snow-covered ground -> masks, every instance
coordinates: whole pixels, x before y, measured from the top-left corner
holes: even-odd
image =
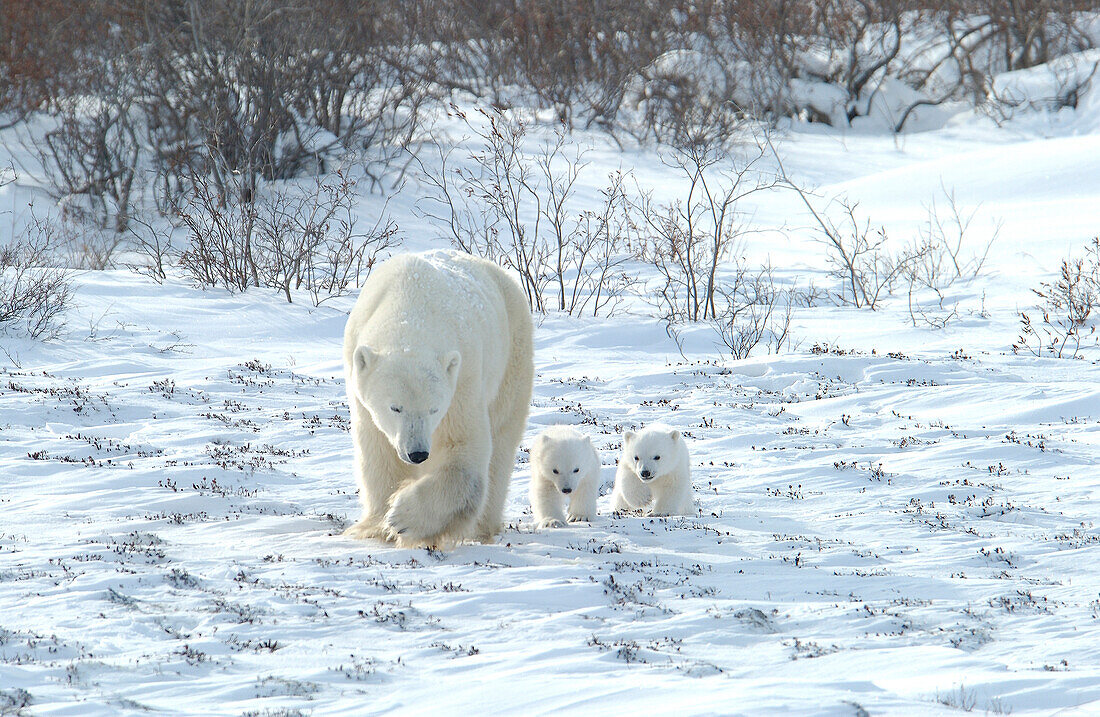
[[[1100,708],[1100,532],[1095,525],[1100,477],[1100,374],[1095,353],[1080,361],[1015,356],[1017,310],[1033,304],[1029,290],[1100,230],[1100,136],[1061,115],[998,128],[974,118],[935,132],[894,137],[797,130],[780,142],[788,171],[824,196],[846,195],[897,237],[913,230],[938,192],[953,189],[962,208],[975,212],[975,247],[1002,225],[983,276],[950,290],[959,315],[942,330],[913,327],[903,295],[874,312],[828,305],[795,310],[793,352],[734,361],[721,357],[707,328],[685,332],[682,355],[658,322],[637,312],[608,319],[540,318],[536,330],[536,387],[526,443],[546,424],[570,422],[591,433],[602,453],[608,493],[621,431],[661,419],[689,435],[700,515],[675,519],[609,516],[606,494],[595,522],[535,533],[528,504],[526,450],[520,453],[500,542],[434,553],[338,537],[358,513],[339,351],[349,298],[314,307],[284,304],[274,292],[201,292],[177,280],[161,286],[126,271],[84,273],[62,337],[45,345],[5,334],[0,365],[0,714],[25,702],[37,714],[175,711],[194,713],[729,713],[900,714],[953,712],[1095,714]],[[780,189],[755,197],[750,221],[767,231],[746,238],[745,255],[772,262],[782,279],[826,286],[824,253],[796,196]],[[592,192],[608,169],[636,168],[641,182],[672,194],[676,183],[651,150],[625,151],[592,134]],[[411,190],[390,204],[413,249],[436,244]],[[375,214],[383,199],[368,196],[362,213]],[[17,186],[0,205],[20,206]]]

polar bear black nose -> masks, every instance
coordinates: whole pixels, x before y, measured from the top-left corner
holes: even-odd
[[[409,460],[414,464],[418,464],[422,463],[428,459],[429,455],[428,451],[418,451],[409,453]]]
[[[561,489],[563,494],[568,494],[572,492],[572,488],[566,487]]]
[[[646,469],[642,470],[640,474],[642,478],[650,478],[652,474],[650,470]]]

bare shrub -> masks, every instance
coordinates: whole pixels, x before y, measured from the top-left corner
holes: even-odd
[[[54,57],[44,61],[61,76],[36,83],[37,107],[47,113],[52,125],[41,135],[34,127],[21,140],[41,166],[47,190],[75,218],[118,233],[125,232],[140,183],[139,161],[142,151],[142,126],[140,114],[135,108],[139,75],[120,30],[106,30],[118,16],[109,3],[91,2],[84,7],[52,10],[61,13],[72,37],[47,29],[37,41],[30,41],[23,51]]]
[[[860,216],[857,203],[853,203],[844,198],[833,198],[820,212],[811,201],[809,192],[794,183],[787,174],[778,152],[769,140],[768,145],[777,163],[783,184],[795,191],[812,217],[825,247],[830,276],[838,280],[840,288],[833,296],[838,302],[860,308],[877,309],[880,299],[892,294],[896,284],[927,251],[925,246],[917,246],[895,252],[890,251],[888,234],[884,226],[874,226],[870,219]],[[827,210],[834,206],[833,214],[839,214],[840,219],[834,219]]]
[[[684,6],[681,16],[688,20],[661,25],[673,46],[665,56],[697,56],[691,64],[721,68],[719,73],[707,72],[705,81],[689,76],[671,85],[667,98],[686,98],[714,91],[733,100],[745,114],[761,120],[796,115],[812,121],[837,125],[850,124],[858,117],[879,114],[899,133],[922,107],[958,100],[995,109],[1002,97],[988,95],[992,78],[1000,72],[1030,68],[1093,46],[1086,3],[1072,0],[1008,3],[991,0],[947,0],[936,2],[845,0],[766,0],[752,3],[715,0]],[[1065,103],[1073,103],[1085,73],[1076,73],[1078,80],[1065,82]],[[650,91],[659,101],[667,97],[657,82]]]
[[[626,107],[635,109],[639,116],[636,122],[631,122],[626,126],[640,143],[650,140],[681,147],[700,142],[710,144],[738,136],[737,128],[746,115],[740,105],[730,100],[727,89],[735,80],[725,76],[724,69],[711,58],[700,52],[679,50],[666,53],[641,70],[630,86],[625,101]]]
[[[255,191],[256,183],[327,170],[331,153],[362,152],[371,181],[378,181],[420,127],[424,106],[457,89],[499,106],[551,108],[566,126],[603,127],[617,137],[623,129],[644,138],[668,136],[687,112],[712,127],[747,116],[770,120],[794,115],[841,124],[872,112],[872,105],[901,102],[894,128],[900,131],[918,107],[959,99],[984,102],[991,77],[1001,72],[1032,67],[1092,46],[1088,0],[1041,0],[1007,3],[996,0],[812,0],[659,0],[643,3],[615,0],[601,2],[476,0],[345,3],[337,0],[229,0],[219,3],[166,0],[93,0],[69,4],[56,0],[10,0],[0,5],[0,124],[18,122],[37,109],[54,112],[79,98],[135,108],[142,148],[155,169],[157,196],[165,210],[193,173],[218,173],[220,164],[245,175],[244,191]],[[128,83],[121,97],[101,84]],[[95,117],[100,128],[111,118]]]
[[[5,167],[0,167],[0,188],[16,182],[18,178],[18,174],[16,171],[13,163],[9,161],[9,164]]]
[[[739,238],[746,233],[738,203],[753,193],[775,186],[776,179],[758,171],[756,167],[763,154],[763,147],[758,147],[743,159],[727,154],[718,143],[698,142],[672,148],[661,155],[665,164],[677,170],[687,183],[680,197],[668,202],[655,201],[652,192],[640,192],[636,207],[647,237],[640,256],[656,269],[660,278],[654,294],[657,306],[666,324],[703,321],[716,317],[718,313],[719,270]]]
[[[948,692],[938,692],[935,699],[938,703],[948,707],[966,712],[972,712],[977,705],[977,696],[974,690],[960,684],[957,688]]]
[[[232,184],[248,202],[260,182],[328,172],[331,158],[353,153],[373,183],[378,181],[418,127],[422,105],[428,98],[421,51],[416,51],[415,10],[407,3],[270,0],[234,0],[218,3],[129,0],[91,0],[81,3],[11,1],[0,8],[0,113],[9,112],[18,122],[37,110],[59,118],[47,137],[32,136],[26,144],[39,151],[55,196],[77,198],[71,204],[121,233],[127,230],[132,201],[142,193],[149,168],[158,208],[167,214],[194,175],[208,176],[223,194]],[[51,26],[39,27],[30,22],[36,16]]]
[[[869,218],[860,217],[857,204],[844,199],[834,199],[842,218],[836,222],[825,212],[811,211],[823,237],[822,242],[826,245],[829,275],[839,281],[840,290],[833,295],[841,303],[860,308],[877,309],[881,299],[892,294],[897,283],[927,252],[927,248],[919,246],[891,252],[888,234],[884,226],[874,226]]]
[[[63,111],[57,128],[47,133],[40,143],[35,143],[54,196],[65,203],[67,211],[81,219],[94,221],[100,226],[120,233],[125,231],[131,214],[132,197],[138,164],[139,145],[128,107],[104,105],[87,114],[77,109]]]
[[[67,228],[68,236],[64,251],[66,258],[65,265],[70,268],[100,271],[112,268],[116,265],[116,256],[125,243],[125,236],[110,230],[75,222],[71,219],[62,216],[60,220]]]
[[[688,132],[694,140],[674,146],[663,154],[664,164],[677,170],[686,182],[679,196],[667,202],[655,201],[652,192],[640,192],[635,207],[644,235],[640,255],[658,271],[658,282],[650,294],[669,335],[677,340],[683,323],[706,322],[713,327],[722,344],[736,360],[746,358],[762,342],[771,354],[789,345],[794,294],[776,288],[770,265],[751,273],[737,254],[738,242],[749,232],[738,204],[752,194],[775,186],[778,178],[757,168],[764,155],[766,143],[759,143],[743,157],[725,150],[726,139]]]
[[[546,310],[546,288],[552,279],[540,270],[549,260],[549,247],[542,235],[544,215],[543,196],[538,185],[536,164],[525,156],[523,146],[530,127],[525,120],[497,109],[487,110],[479,108],[478,113],[488,124],[483,129],[470,122],[464,112],[454,110],[484,143],[470,154],[473,169],[457,169],[457,175],[463,183],[463,192],[486,208],[484,223],[489,229],[469,237],[473,252],[494,260],[515,272],[533,310],[542,312]],[[545,153],[557,154],[563,146],[559,141]],[[483,246],[474,245],[479,236],[487,240]],[[571,166],[567,171],[575,175],[575,171]]]
[[[484,207],[477,208],[471,203],[472,195],[466,187],[465,170],[451,162],[453,150],[444,149],[441,145],[435,145],[438,162],[437,170],[430,169],[418,154],[411,154],[412,161],[420,168],[416,178],[427,187],[428,195],[417,204],[418,211],[425,217],[446,228],[447,237],[454,247],[468,253],[495,260],[494,250],[496,229]]]
[[[192,192],[180,198],[174,209],[175,218],[180,222],[186,231],[190,243],[180,254],[179,263],[185,274],[201,287],[220,287],[232,291],[245,291],[251,286],[260,287],[257,251],[252,245],[256,238],[255,227],[258,211],[253,201],[242,201],[238,193],[222,194],[205,176],[195,176]]]
[[[1009,119],[1021,110],[1036,110],[1052,112],[1068,107],[1076,108],[1080,99],[1088,90],[1100,72],[1100,60],[1094,59],[1095,54],[1073,53],[1056,57],[1041,69],[1032,69],[1021,80],[1012,74],[996,78],[988,85],[986,102],[978,106],[980,110],[998,122]],[[1042,90],[1028,85],[1033,83],[1042,84]]]
[[[56,267],[57,238],[50,223],[31,223],[23,233],[7,245],[0,247],[0,327],[11,326],[35,339],[47,339],[55,337],[62,327],[61,315],[68,308],[72,295],[71,277],[68,271]]]
[[[637,241],[637,229],[631,205],[625,193],[625,176],[619,171],[609,174],[609,183],[600,190],[601,203],[598,210],[586,210],[574,219],[574,229],[569,236],[568,252],[560,274],[560,309],[570,314],[586,314],[591,306],[591,316],[613,315],[631,282],[624,268],[630,257],[631,245]]]
[[[1007,3],[996,0],[950,0],[934,7],[929,19],[937,30],[928,34],[925,47],[938,58],[923,68],[914,68],[906,79],[929,96],[915,102],[901,114],[895,129],[900,131],[912,110],[922,105],[935,104],[951,99],[965,100],[997,121],[1008,118],[1016,108],[1038,101],[1047,109],[1076,105],[1078,96],[1089,84],[1096,65],[1081,66],[1073,54],[1093,47],[1095,42],[1088,29],[1087,4],[1073,0],[1045,0]],[[1031,98],[1011,87],[1000,86],[995,80],[1000,73],[1029,69],[1050,62],[1049,72],[1058,86],[1054,97]]]
[[[548,145],[543,153],[534,160],[540,172],[539,183],[545,198],[540,210],[542,219],[548,228],[547,251],[538,253],[544,265],[539,272],[550,278],[551,286],[543,290],[557,296],[556,309],[571,315],[582,315],[591,307],[591,315],[612,314],[628,281],[621,268],[630,257],[623,249],[623,241],[631,236],[633,228],[630,206],[624,191],[624,175],[620,172],[610,173],[608,185],[600,190],[601,202],[597,210],[585,210],[574,214],[570,206],[576,181],[584,167],[580,153],[564,158],[565,133],[559,132],[553,145]]]
[[[425,19],[420,25],[422,42],[432,47],[429,71],[434,81],[444,88],[466,90],[500,108],[519,103],[554,109],[557,120],[572,129],[577,123],[585,127],[599,126],[614,132],[628,81],[669,46],[668,26],[683,3],[677,1],[644,3],[616,0],[594,3],[578,3],[567,0],[551,0],[535,3],[516,3],[509,0],[459,0],[442,4],[426,0],[418,4],[417,14]]]
[[[943,188],[943,203],[933,199],[927,209],[926,225],[920,230],[921,243],[932,248],[918,278],[923,284],[933,287],[947,287],[959,280],[972,280],[981,274],[990,251],[999,234],[999,226],[992,232],[988,241],[974,247],[975,251],[964,252],[964,248],[968,243],[968,233],[977,213],[977,209],[967,214],[962,211],[953,190]]]
[[[882,91],[886,84],[900,80],[908,85],[916,77],[914,63],[933,53],[929,48],[910,49],[929,13],[927,4],[898,0],[871,2],[867,0],[842,0],[734,2],[713,1],[691,5],[699,17],[678,40],[678,53],[695,58],[691,64],[709,69],[673,86],[673,95],[688,100],[716,95],[733,102],[741,116],[772,121],[789,116],[841,126],[850,124],[858,117],[872,114],[877,103],[889,102]]]
[[[220,287],[237,292],[260,286],[279,290],[290,303],[296,291],[306,291],[315,305],[361,284],[382,252],[394,245],[397,226],[381,218],[369,232],[358,232],[353,209],[355,200],[354,183],[344,172],[337,172],[307,187],[289,186],[254,195],[251,201],[244,201],[238,191],[220,195],[213,183],[200,175],[193,180],[195,190],[177,205],[176,214],[190,240],[177,261],[186,274],[201,287]],[[145,252],[157,253],[163,245],[149,244]]]
[[[986,43],[991,54],[1004,70],[1026,69],[1047,62],[1055,56],[1089,47],[1091,43],[1079,15],[1089,7],[1088,3],[1075,0],[1034,0],[1030,2],[1003,2],[996,0],[977,0],[970,2],[963,1],[962,6],[982,17],[988,28]]]
[[[128,228],[129,240],[127,247],[131,254],[131,259],[125,264],[126,268],[136,273],[150,277],[160,284],[167,278],[167,271],[178,258],[178,253],[173,244],[170,228],[160,228],[135,216]]]
[[[52,261],[65,268],[98,271],[114,267],[118,253],[125,243],[125,236],[115,231],[81,219],[65,210],[37,214],[32,206],[30,210],[30,218],[25,231],[46,238],[51,249]]]
[[[1041,301],[1035,309],[1037,317],[1026,311],[1020,311],[1020,335],[1012,346],[1014,353],[1027,353],[1037,356],[1051,356],[1057,358],[1079,358],[1083,346],[1096,345],[1097,317],[1100,310],[1100,239],[1095,239],[1087,246],[1085,257],[1063,260],[1058,278],[1052,282],[1043,282],[1032,291]]]
[[[231,186],[242,193],[242,201],[250,201],[261,181],[287,179],[303,173],[325,173],[330,156],[350,151],[360,154],[371,181],[402,149],[419,124],[420,108],[426,97],[424,80],[416,67],[405,4],[378,1],[352,4],[326,1],[303,4],[289,0],[235,0],[219,3],[187,3],[167,13],[159,4],[125,0],[139,21],[126,26],[146,58],[140,97],[149,117],[161,202],[170,203],[195,175],[209,176],[223,195]]]
[[[93,11],[90,3],[74,4],[65,0],[5,0],[0,6],[0,129],[16,126],[35,111],[54,108],[56,99],[70,90],[88,54],[88,46],[103,41],[102,3]]]
[[[307,4],[309,14],[301,23],[293,48],[295,55],[290,68],[293,91],[291,105],[304,117],[307,124],[317,126],[339,139],[342,149],[366,152],[365,170],[372,181],[378,179],[375,169],[383,167],[400,154],[420,125],[423,106],[430,99],[422,53],[413,51],[423,18],[412,3],[395,3],[378,0],[350,5],[337,0]]]
[[[483,99],[497,107],[507,106],[509,93],[519,82],[520,72],[518,56],[513,45],[506,40],[508,26],[515,10],[514,5],[484,0],[456,0],[446,3],[427,0],[408,3],[422,20],[416,26],[418,44],[430,49],[423,61],[425,73],[434,85],[446,91],[457,90]]]
[[[330,297],[342,295],[350,288],[358,287],[374,267],[380,254],[394,245],[398,225],[381,217],[370,230],[362,234],[356,230],[354,183],[347,175],[338,172],[305,190],[289,189],[275,192],[259,204],[257,222],[259,245],[265,260],[261,267],[261,278],[267,285],[281,290],[288,302],[292,302],[292,291],[307,290],[315,306]]]
[[[946,292],[958,282],[970,282],[981,274],[990,250],[999,233],[999,226],[994,228],[987,241],[970,248],[969,233],[978,210],[965,214],[960,207],[954,193],[943,188],[943,202],[933,199],[926,209],[927,215],[924,225],[919,229],[918,249],[904,272],[907,281],[910,318],[914,326],[923,325],[933,328],[943,328],[958,315],[958,302],[951,303]],[[921,293],[932,296],[932,301],[921,300]]]
[[[552,139],[532,155],[525,150],[529,128],[528,122],[500,109],[478,109],[476,122],[457,108],[451,109],[483,143],[469,155],[467,164],[453,165],[450,153],[440,150],[438,170],[431,170],[418,159],[422,179],[432,192],[419,206],[425,216],[447,227],[452,243],[461,250],[486,258],[514,271],[533,311],[544,312],[554,308],[572,315],[610,313],[616,308],[627,279],[620,269],[630,257],[623,244],[632,231],[630,209],[623,190],[624,176],[614,172],[602,192],[599,209],[576,211],[573,207],[576,182],[586,166],[581,151],[570,147],[565,127],[558,126]]]
[[[521,78],[532,88],[541,103],[554,108],[560,121],[572,128],[575,113],[579,111],[589,116],[587,122],[613,119],[622,97],[623,86],[631,70],[647,57],[652,56],[660,42],[660,33],[643,32],[661,10],[626,0],[579,4],[568,0],[550,0],[545,2],[521,4],[504,30],[506,40],[516,55]]]
[[[807,308],[811,308],[823,305],[830,300],[830,293],[827,289],[817,286],[811,278],[807,284],[801,288],[795,288],[791,290],[790,298],[793,305]]]
[[[845,112],[849,124],[856,116],[870,114],[871,89],[884,77],[884,71],[896,60],[902,47],[904,34],[903,11],[908,3],[897,0],[887,0],[883,2],[833,0],[827,4],[825,36],[838,42],[840,52],[833,52],[845,58],[837,63],[839,67],[837,82],[846,92]]]
[[[797,113],[790,96],[791,80],[798,75],[800,59],[813,42],[812,31],[815,15],[813,4],[796,0],[762,0],[758,2],[727,2],[716,0],[702,6],[705,17],[696,36],[702,43],[704,54],[715,59],[723,68],[725,91],[751,117],[773,119]]]
[[[721,300],[717,314],[710,319],[722,344],[736,360],[748,358],[753,350],[763,342],[769,354],[779,353],[790,345],[790,327],[795,295],[795,291],[779,289],[775,284],[771,266],[765,266],[751,274],[738,259],[731,276],[724,281],[719,290]]]

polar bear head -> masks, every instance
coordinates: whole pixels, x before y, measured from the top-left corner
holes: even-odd
[[[459,352],[452,351],[443,355],[426,355],[412,351],[385,353],[377,352],[367,346],[359,346],[353,356],[355,388],[358,400],[367,409],[375,425],[386,437],[402,461],[412,464],[421,464],[430,456],[432,436],[450,406],[456,388],[461,358]]]
[[[582,476],[582,471],[586,470],[586,458],[592,450],[590,440],[586,437],[574,431],[562,431],[556,433],[544,432],[538,436],[532,450],[532,460],[533,468],[543,480],[549,481],[561,492],[568,495],[576,489]]]
[[[680,431],[663,427],[650,427],[640,432],[626,431],[624,437],[622,458],[643,482],[648,482],[665,475],[675,470],[682,440]]]

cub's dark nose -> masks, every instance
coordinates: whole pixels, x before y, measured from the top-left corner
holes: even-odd
[[[651,471],[647,470],[643,470],[640,474],[642,478],[650,478],[652,474]]]
[[[572,488],[562,488],[561,490],[563,494],[568,494],[572,492]]]
[[[418,451],[416,452],[410,452],[409,457],[410,461],[414,464],[420,464],[427,460],[430,454],[426,451]]]

